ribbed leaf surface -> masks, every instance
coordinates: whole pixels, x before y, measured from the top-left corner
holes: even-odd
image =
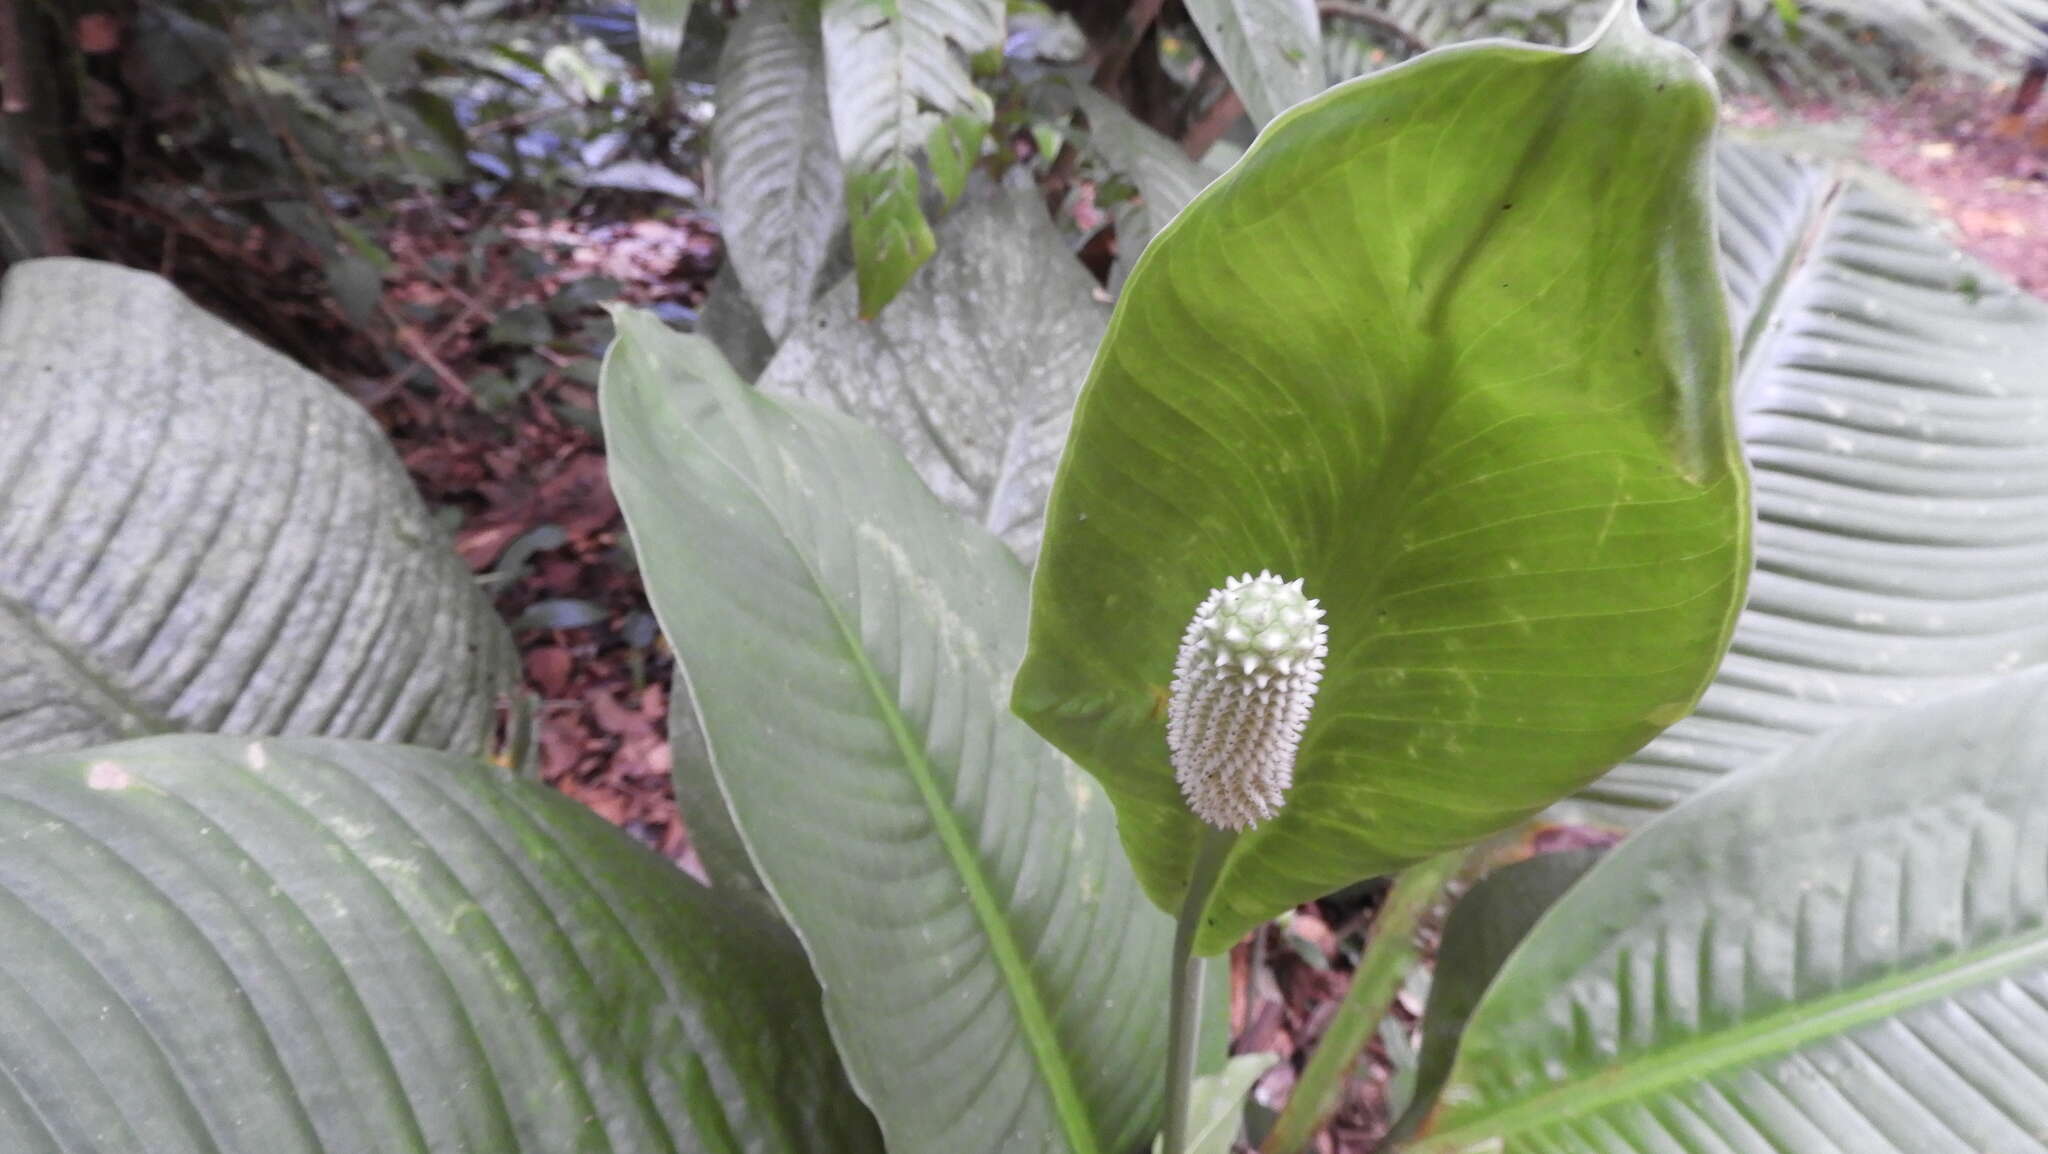
[[[744,389],[704,341],[669,333],[647,314],[623,313],[601,387],[613,476],[663,625],[685,667],[719,785],[757,869],[805,945],[827,991],[827,1013],[851,1076],[877,1114],[893,1153],[1067,1150],[1123,1154],[1157,1129],[1170,923],[1144,899],[1117,844],[1114,814],[1099,789],[1005,710],[1006,682],[1022,651],[1026,594],[1024,569],[996,540],[939,503],[884,438],[835,413]]]
[[[1677,801],[1730,770],[1753,764],[1815,732],[1985,682],[2048,658],[2048,307],[2002,283],[1878,195],[1781,156],[1760,150],[1723,149],[1718,192],[1724,265],[1742,350],[1737,382],[1738,425],[1754,473],[1757,569],[1727,658],[1697,710],[1587,792],[1607,816],[1628,820]]]
[[[1321,30],[1314,0],[1189,0],[1186,7],[1256,126],[1263,126],[1281,112],[1320,91],[1323,86]]]
[[[1043,527],[1044,506],[1081,382],[1106,326],[1108,310],[1092,298],[1093,282],[1054,228],[1037,193],[1028,189],[986,189],[941,223],[939,254],[906,286],[900,306],[871,321],[859,320],[856,285],[844,281],[821,299],[813,317],[787,340],[757,382],[764,389],[837,408],[888,434],[902,448],[923,481],[942,501],[984,525],[1027,561],[1035,555]]]
[[[498,696],[517,682],[510,637],[428,515],[374,422],[332,386],[195,307],[161,278],[81,260],[42,260],[14,266],[0,296],[0,753],[74,747],[118,737],[186,729],[366,737],[475,751],[488,741]]]
[[[697,885],[572,802],[480,762],[413,748],[338,741],[176,736],[0,762],[0,1146],[13,1154],[594,1154],[880,1153],[875,1126],[847,1085],[825,1034],[817,988],[792,937]]]
[[[711,151],[714,195],[727,252],[771,336],[780,341],[810,306],[842,208],[843,182],[826,99],[823,48],[815,17],[799,0],[761,0],[748,6],[732,26],[720,62]]]
[[[831,119],[843,164],[863,315],[876,315],[931,253],[935,242],[920,205],[918,156],[924,155],[948,199],[959,196],[992,114],[991,101],[973,82],[967,58],[1002,46],[1005,10],[1003,0],[822,0],[821,14]]]
[[[1508,961],[1473,1015],[1430,1131],[1405,1148],[1419,1152],[1775,1154],[2035,1154],[2048,1149],[2048,772],[2048,678],[2037,672],[1821,737],[1689,801],[1617,848],[1550,910]]]

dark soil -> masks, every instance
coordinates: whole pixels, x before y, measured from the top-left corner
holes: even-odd
[[[2031,293],[2048,295],[2048,100],[2018,118],[2010,115],[2011,85],[1991,86],[1951,81],[1923,85],[1897,101],[1873,99],[1853,107],[1817,105],[1784,112],[1750,102],[1730,109],[1730,122],[1750,129],[1797,128],[1797,136],[1820,142],[1819,147],[1873,168],[1918,196],[1958,244]]]

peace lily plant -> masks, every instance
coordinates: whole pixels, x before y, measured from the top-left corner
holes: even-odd
[[[1304,60],[1189,3],[1265,127],[1253,148],[1175,213],[1208,176],[1084,96],[1093,146],[1122,138],[1158,232],[1104,309],[1035,190],[942,172],[959,202],[890,274],[893,304],[864,322],[859,274],[822,293],[765,275],[784,248],[735,244],[735,263],[780,343],[751,381],[709,340],[622,308],[600,386],[609,470],[674,656],[673,773],[709,888],[516,771],[487,738],[498,690],[517,675],[509,641],[360,410],[145,274],[69,259],[16,266],[0,295],[0,1149],[73,1154],[736,1154],[1215,1154],[1306,1149],[1416,959],[1415,927],[1513,829],[1560,803],[1640,828],[1610,854],[1552,854],[1490,870],[1444,920],[1416,1053],[1400,1052],[1388,1153],[2048,1152],[2048,679],[2041,675],[2048,310],[1977,271],[1883,199],[1778,153],[1712,142],[1714,93],[1696,61],[1647,33],[1624,2],[1576,49],[1468,44],[1315,95]],[[1207,962],[1303,901],[1391,875],[1348,989],[1278,1116],[1247,1097],[1273,1056],[1228,1053],[1229,1013]],[[911,19],[753,0],[731,41],[736,70],[817,63],[817,36],[886,41]],[[820,203],[816,165],[793,162],[777,208]],[[908,145],[876,137],[854,157],[910,172]],[[959,118],[933,120],[948,163],[967,159]],[[113,338],[78,332],[77,316],[121,316]],[[751,111],[798,112],[780,81]],[[730,160],[775,180],[767,147]],[[1272,48],[1268,85],[1238,74]]]
[[[1566,52],[1493,44],[1444,51],[1305,103],[1275,120],[1246,156],[1167,227],[1132,273],[1080,401],[1051,501],[1034,588],[1031,644],[1014,689],[1018,712],[1105,784],[1138,877],[1160,908],[1177,913],[1164,1149],[1183,1152],[1200,1008],[1200,963],[1270,917],[1347,883],[1454,852],[1529,817],[1588,782],[1688,710],[1709,681],[1740,603],[1748,559],[1745,481],[1728,411],[1729,352],[1707,207],[1714,92],[1696,60],[1645,32],[1626,3],[1584,45]],[[1446,139],[1483,138],[1450,154]]]

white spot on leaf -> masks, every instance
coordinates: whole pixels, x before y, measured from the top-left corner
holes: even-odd
[[[90,789],[99,791],[125,790],[133,784],[133,777],[115,762],[95,762],[87,769],[86,782]]]

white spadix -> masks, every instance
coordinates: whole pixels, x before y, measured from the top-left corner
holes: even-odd
[[[1264,571],[1231,578],[1202,602],[1185,632],[1176,665],[1168,714],[1168,744],[1182,794],[1195,814],[1213,827],[1240,830],[1272,817],[1283,803],[1328,650],[1322,609],[1304,593],[1301,580],[1288,581]]]

